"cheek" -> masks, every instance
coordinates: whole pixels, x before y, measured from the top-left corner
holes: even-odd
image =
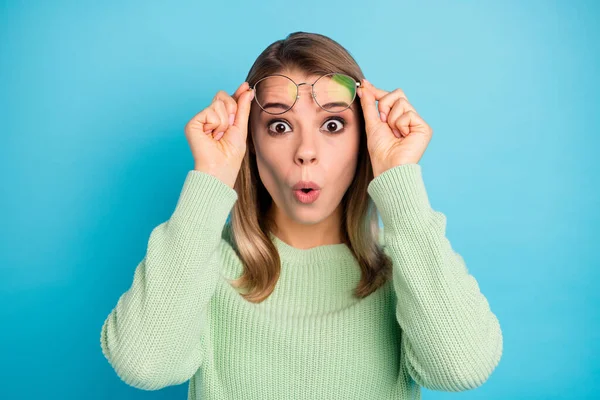
[[[258,167],[266,172],[270,174],[274,174],[278,171],[282,171],[285,166],[285,153],[281,151],[281,147],[269,145],[268,143],[260,142],[256,144],[255,153],[256,158]]]
[[[342,141],[336,144],[335,149],[332,149],[331,154],[331,159],[335,159],[338,164],[346,165],[347,166],[353,164],[355,165],[358,159],[358,156],[360,140],[359,133],[357,132],[348,132],[348,136]]]
[[[282,152],[273,151],[263,146],[256,150],[256,157],[257,167],[260,179],[272,198],[279,200],[283,178],[282,176],[285,166],[283,162],[283,157],[279,154]]]
[[[335,171],[330,175],[335,181],[337,185],[343,189],[346,189],[351,183],[354,178],[358,159],[355,155],[354,157],[345,157],[339,160],[336,166],[332,166],[332,171]]]
[[[349,140],[336,146],[335,150],[332,149],[328,157],[327,166],[326,170],[330,184],[337,186],[339,189],[344,190],[349,186],[354,178],[358,160],[359,142],[357,138],[356,140]]]

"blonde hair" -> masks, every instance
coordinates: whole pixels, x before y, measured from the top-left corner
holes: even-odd
[[[259,303],[265,300],[273,291],[280,275],[280,258],[276,247],[269,236],[275,226],[275,222],[269,215],[272,199],[259,176],[249,122],[247,149],[234,188],[239,196],[232,210],[230,223],[226,223],[222,235],[231,245],[243,264],[243,275],[228,282],[238,289],[244,289],[243,297],[250,302]],[[343,241],[351,250],[361,267],[361,278],[353,294],[358,298],[364,298],[386,283],[391,276],[392,262],[384,252],[379,242],[380,232],[377,210],[366,189],[373,178],[372,165],[367,147],[362,108],[358,106],[359,125],[361,129],[358,160],[355,177],[341,201],[343,210],[341,227]],[[301,32],[294,32],[268,46],[258,57],[249,71],[246,81],[251,85],[268,75],[288,69],[298,69],[309,74],[320,75],[339,71],[360,80],[365,77],[360,68],[348,51],[335,41],[321,34]]]

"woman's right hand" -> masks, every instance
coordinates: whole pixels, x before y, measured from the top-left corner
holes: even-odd
[[[184,130],[193,155],[196,170],[208,173],[216,177],[233,189],[246,149],[247,131],[251,102],[255,93],[249,87],[248,82],[243,82],[232,96],[222,90],[217,93],[209,106],[194,116],[186,125]]]

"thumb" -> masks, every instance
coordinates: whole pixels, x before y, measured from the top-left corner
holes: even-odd
[[[373,93],[369,89],[368,87],[363,84],[357,89],[357,93],[360,97],[360,101],[364,116],[366,125],[370,125],[379,122],[381,122],[377,107],[375,103],[376,99]]]
[[[245,134],[247,133],[248,120],[251,107],[251,103],[254,97],[254,90],[248,90],[248,91],[241,93],[238,99],[238,106],[235,118],[233,125],[235,125],[239,130]]]

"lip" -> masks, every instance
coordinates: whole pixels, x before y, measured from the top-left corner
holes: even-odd
[[[299,190],[305,188],[312,188],[310,189],[320,190],[321,188],[318,184],[312,181],[299,181],[291,188],[294,190]]]
[[[310,204],[314,202],[318,199],[321,190],[319,189],[314,189],[309,192],[310,193],[305,193],[301,190],[293,190],[294,195],[296,199],[302,203],[306,204]]]

